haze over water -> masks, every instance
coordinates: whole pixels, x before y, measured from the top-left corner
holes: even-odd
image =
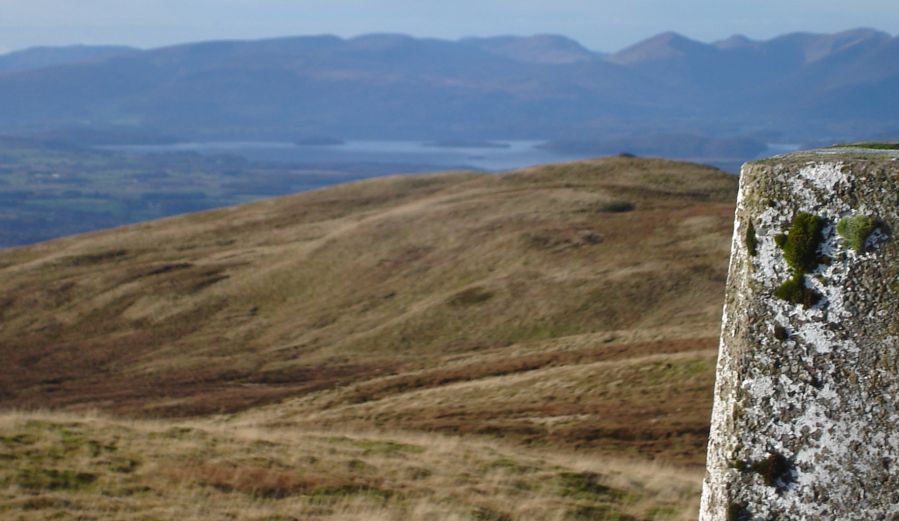
[[[251,160],[303,164],[329,164],[334,165],[368,163],[391,164],[406,164],[429,169],[470,168],[489,171],[500,171],[553,162],[581,159],[589,156],[581,154],[568,154],[537,148],[543,141],[500,141],[491,143],[499,146],[439,146],[419,141],[393,141],[351,140],[338,145],[320,146],[297,145],[289,142],[195,142],[164,145],[130,145],[104,148],[126,151],[147,153],[158,152],[188,151],[206,154],[236,154]]]
[[[594,156],[590,154],[565,153],[539,147],[544,141],[524,140],[490,141],[491,146],[436,146],[431,143],[419,141],[395,141],[349,140],[341,144],[324,146],[299,145],[288,142],[193,142],[159,145],[130,145],[103,147],[109,149],[136,153],[195,152],[208,155],[223,154],[235,154],[250,160],[307,165],[388,164],[408,167],[418,171],[431,171],[463,168],[497,172],[551,163],[585,159]],[[784,144],[770,144],[768,150],[759,157],[798,150],[798,145]],[[718,167],[733,173],[739,172],[739,163],[712,163]]]

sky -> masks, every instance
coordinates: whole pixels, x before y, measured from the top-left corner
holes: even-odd
[[[894,34],[899,33],[899,0],[659,0],[207,0],[0,0],[0,53],[40,45],[97,44],[123,44],[146,48],[210,39],[246,39],[309,34],[334,34],[345,37],[374,32],[399,32],[415,36],[454,39],[462,37],[508,34],[524,35],[551,33],[572,37],[591,49],[610,53],[658,33],[672,30],[706,43],[740,33],[759,40],[794,31],[833,32],[859,27],[872,27]]]

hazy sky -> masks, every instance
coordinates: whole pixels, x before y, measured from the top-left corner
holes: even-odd
[[[893,0],[547,0],[0,0],[0,52],[37,45],[88,44],[112,43],[148,47],[208,39],[245,39],[275,36],[327,33],[348,36],[371,32],[395,32],[444,38],[506,34],[558,33],[574,38],[593,50],[612,51],[662,31],[673,30],[700,41],[711,41],[739,33],[761,39],[791,31],[831,32],[858,27],[874,27],[894,34],[899,33],[899,1]]]

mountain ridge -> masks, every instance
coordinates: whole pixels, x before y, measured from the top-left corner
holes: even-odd
[[[125,46],[101,46],[72,45],[68,46],[41,46],[28,48],[3,54],[0,54],[0,74],[20,72],[42,68],[104,60],[111,57],[140,52],[137,48]]]
[[[18,101],[0,105],[0,121],[10,133],[32,133],[76,126],[85,122],[102,129],[127,128],[168,135],[176,128],[186,139],[287,139],[297,135],[334,135],[348,138],[429,139],[564,139],[579,135],[598,137],[680,132],[739,137],[741,130],[772,136],[784,135],[793,142],[863,138],[891,132],[894,108],[883,106],[879,115],[869,106],[853,115],[852,101],[889,99],[890,89],[899,76],[896,51],[899,39],[869,28],[832,34],[793,33],[763,41],[738,38],[705,44],[674,33],[664,33],[607,56],[587,49],[571,39],[552,35],[463,39],[455,41],[382,34],[345,38],[331,36],[291,37],[249,41],[232,40],[184,44],[112,56],[95,63],[71,63],[5,74],[0,79],[0,96]],[[848,104],[840,118],[831,115],[834,104]]]

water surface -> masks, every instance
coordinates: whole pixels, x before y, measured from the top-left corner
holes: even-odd
[[[196,142],[162,145],[127,145],[103,147],[108,149],[135,152],[163,152],[188,151],[206,154],[237,154],[251,160],[277,162],[306,165],[321,165],[364,164],[369,163],[394,165],[399,168],[405,165],[412,170],[441,170],[466,168],[489,171],[503,171],[543,164],[582,159],[591,156],[584,154],[560,153],[537,148],[543,141],[490,141],[504,146],[498,147],[443,147],[417,141],[389,141],[355,140],[336,145],[299,145],[288,142]]]

